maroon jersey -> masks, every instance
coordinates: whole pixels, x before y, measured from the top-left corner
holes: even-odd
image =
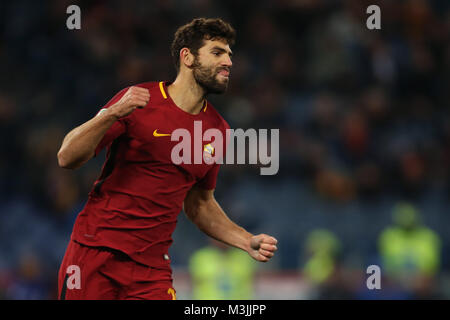
[[[199,164],[174,164],[171,159],[172,148],[180,142],[171,140],[170,134],[176,129],[183,128],[189,131],[194,140],[194,121],[201,121],[203,132],[211,128],[220,129],[224,138],[229,125],[207,101],[198,115],[188,113],[177,107],[166,91],[166,82],[147,82],[137,86],[149,89],[150,97],[148,105],[142,109],[137,109],[129,115],[116,121],[107,132],[95,151],[96,156],[103,148],[107,147],[107,156],[100,177],[94,184],[84,208],[77,217],[72,235],[72,239],[88,246],[103,246],[122,251],[138,262],[156,268],[170,268],[168,250],[172,242],[172,235],[187,192],[195,185],[205,189],[214,189],[220,164],[208,164],[203,161]],[[127,92],[127,87],[114,96],[103,108],[107,108],[117,102]],[[209,141],[203,141],[203,146],[207,146]]]

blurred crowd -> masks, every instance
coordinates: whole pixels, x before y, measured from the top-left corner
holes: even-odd
[[[385,297],[415,298],[424,297],[450,298],[450,292],[441,287],[450,277],[449,249],[450,197],[450,3],[444,0],[369,1],[351,0],[209,1],[205,0],[123,1],[13,1],[0,4],[0,189],[0,299],[49,299],[55,297],[56,273],[77,214],[81,209],[103,162],[103,154],[75,172],[57,167],[56,155],[65,133],[91,118],[119,90],[129,85],[147,81],[172,80],[176,76],[169,50],[175,29],[197,16],[222,17],[237,29],[230,86],[226,95],[209,98],[233,128],[280,128],[280,170],[276,176],[260,176],[256,165],[223,165],[215,195],[231,218],[251,231],[272,234],[280,240],[279,252],[275,261],[261,267],[280,271],[296,269],[311,279],[311,297],[376,298],[376,294],[360,289],[366,281],[342,276],[356,269],[365,271],[369,264],[380,264],[384,281],[391,290],[382,291]],[[174,265],[187,269],[195,249],[205,244],[205,239],[181,217],[172,250]],[[394,223],[406,228],[404,221],[420,221],[429,231],[422,242],[431,243],[418,256],[425,255],[432,266],[418,266],[413,252],[397,263],[402,251],[415,252],[411,233],[388,232],[394,213],[400,211]],[[367,6],[377,3],[381,9],[381,30],[366,29]],[[76,3],[81,9],[81,30],[68,30],[66,7]],[[402,276],[410,269],[423,271],[426,277],[413,283]],[[324,243],[325,253],[310,244],[308,234],[319,229],[312,243]]]

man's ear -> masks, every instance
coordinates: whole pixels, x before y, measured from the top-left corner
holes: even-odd
[[[193,64],[195,59],[194,60],[194,56],[188,48],[182,48],[180,51],[180,62],[189,68],[192,67]]]

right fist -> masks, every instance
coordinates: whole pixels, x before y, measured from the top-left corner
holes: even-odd
[[[119,101],[110,107],[112,112],[117,119],[124,117],[130,114],[137,108],[141,108],[145,107],[148,103],[150,98],[150,94],[148,89],[140,87],[132,86],[126,92]]]

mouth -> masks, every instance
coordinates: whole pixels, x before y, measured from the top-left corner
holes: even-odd
[[[220,70],[218,73],[219,75],[228,79],[230,74],[230,72],[228,70],[224,69]]]

